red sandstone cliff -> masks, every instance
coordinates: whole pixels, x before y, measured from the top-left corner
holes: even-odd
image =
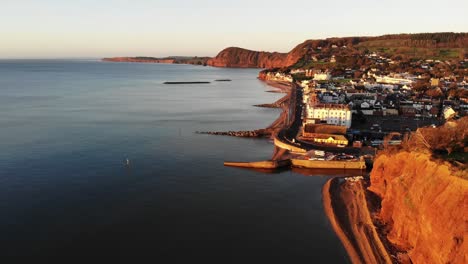
[[[388,229],[387,239],[398,248],[407,252],[412,263],[467,263],[468,245],[466,241],[467,235],[468,181],[458,176],[466,174],[466,172],[455,169],[450,164],[432,160],[429,154],[404,151],[396,154],[381,155],[376,159],[371,175],[371,185],[368,189],[382,198],[380,217]]]
[[[428,49],[447,48],[465,48],[468,42],[468,33],[424,33],[420,34],[407,34],[387,35],[376,37],[354,37],[332,38],[313,40],[307,40],[297,46],[287,53],[265,52],[252,51],[240,48],[232,47],[222,50],[216,57],[209,60],[207,64],[211,66],[222,67],[241,67],[264,68],[279,68],[291,66],[295,64],[302,59],[305,61],[311,60],[312,56],[320,56],[322,50],[329,54],[336,54],[346,50],[346,56],[351,56],[360,53],[359,49],[364,49],[370,47],[390,47],[394,49],[407,47]],[[467,52],[460,51],[460,56]]]
[[[274,52],[273,53],[267,52],[262,52],[254,51],[235,47],[231,47],[223,50],[215,57],[209,60],[208,60],[207,64],[211,66],[218,67],[226,67],[249,68],[274,68],[279,67],[290,66],[285,64],[285,61],[287,54]]]

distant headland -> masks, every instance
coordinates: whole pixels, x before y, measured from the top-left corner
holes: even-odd
[[[201,65],[206,66],[208,61],[209,57],[193,57],[175,56],[160,58],[154,57],[139,56],[135,57],[117,57],[103,58],[102,61],[113,62],[123,62],[146,63],[152,63],[173,64],[186,64]]]
[[[409,59],[437,59],[441,60],[454,59],[464,59],[467,53],[468,41],[468,33],[441,32],[441,33],[398,34],[373,37],[348,37],[307,40],[297,46],[287,53],[256,51],[235,47],[229,47],[221,51],[214,57],[201,57],[171,56],[162,58],[150,57],[122,57],[104,58],[102,61],[121,62],[188,64],[221,67],[244,68],[281,68],[293,66],[308,66],[304,63],[315,61],[320,61],[320,57],[327,56],[331,54],[337,57],[353,57],[365,52],[378,52],[390,57]]]

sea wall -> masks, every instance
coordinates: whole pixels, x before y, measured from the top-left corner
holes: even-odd
[[[291,161],[293,166],[304,168],[325,169],[352,169],[365,170],[366,166],[364,161],[330,161],[310,160],[292,159]]]
[[[290,144],[285,143],[280,140],[275,136],[274,139],[274,145],[282,149],[288,150],[294,152],[302,153],[306,153],[307,152],[306,150],[299,147],[294,146]]]
[[[454,176],[456,170],[450,164],[432,160],[429,154],[402,152],[395,154],[380,155],[375,161],[371,175],[371,183],[369,190],[375,193],[382,199],[379,218],[386,226],[386,235],[389,241],[398,249],[406,252],[412,263],[466,263],[468,253],[467,249],[466,238],[468,198],[468,181],[460,177]]]

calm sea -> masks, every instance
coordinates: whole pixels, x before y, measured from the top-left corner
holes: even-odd
[[[243,161],[269,159],[273,149],[272,143],[264,139],[249,139],[195,134],[195,131],[220,131],[264,128],[279,115],[278,110],[256,108],[251,105],[272,102],[283,95],[264,92],[271,89],[256,79],[258,69],[223,69],[197,66],[119,63],[79,60],[1,60],[0,68],[0,255],[40,256],[57,255],[84,255],[99,254],[114,257],[121,255],[191,257],[205,259],[215,256],[225,256],[221,262],[255,256],[267,261],[283,256],[293,259],[326,260],[327,264],[348,262],[347,255],[324,214],[321,199],[321,189],[328,176],[309,177],[289,171],[272,174],[222,166],[225,160]],[[212,81],[216,79],[232,79],[232,82],[215,82],[203,85],[162,85],[163,81]]]

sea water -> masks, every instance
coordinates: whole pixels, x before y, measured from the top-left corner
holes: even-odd
[[[253,161],[271,158],[274,145],[267,139],[253,139],[197,134],[196,131],[220,131],[257,129],[267,127],[280,113],[278,109],[257,108],[252,105],[272,102],[284,95],[265,92],[272,89],[256,79],[259,69],[228,69],[186,65],[149,64],[103,62],[96,60],[0,60],[0,255],[39,256],[62,255],[105,255],[113,257],[123,255],[143,256],[148,255],[201,258],[225,255],[222,263],[233,257],[239,258],[254,256],[266,261],[277,260],[278,255],[294,259],[324,260],[328,263],[348,263],[348,257],[323,212],[321,188],[329,176],[306,176],[285,170],[274,174],[223,166],[223,161]],[[209,81],[211,84],[163,85],[164,81]],[[217,79],[231,79],[231,82],[213,82]]]

